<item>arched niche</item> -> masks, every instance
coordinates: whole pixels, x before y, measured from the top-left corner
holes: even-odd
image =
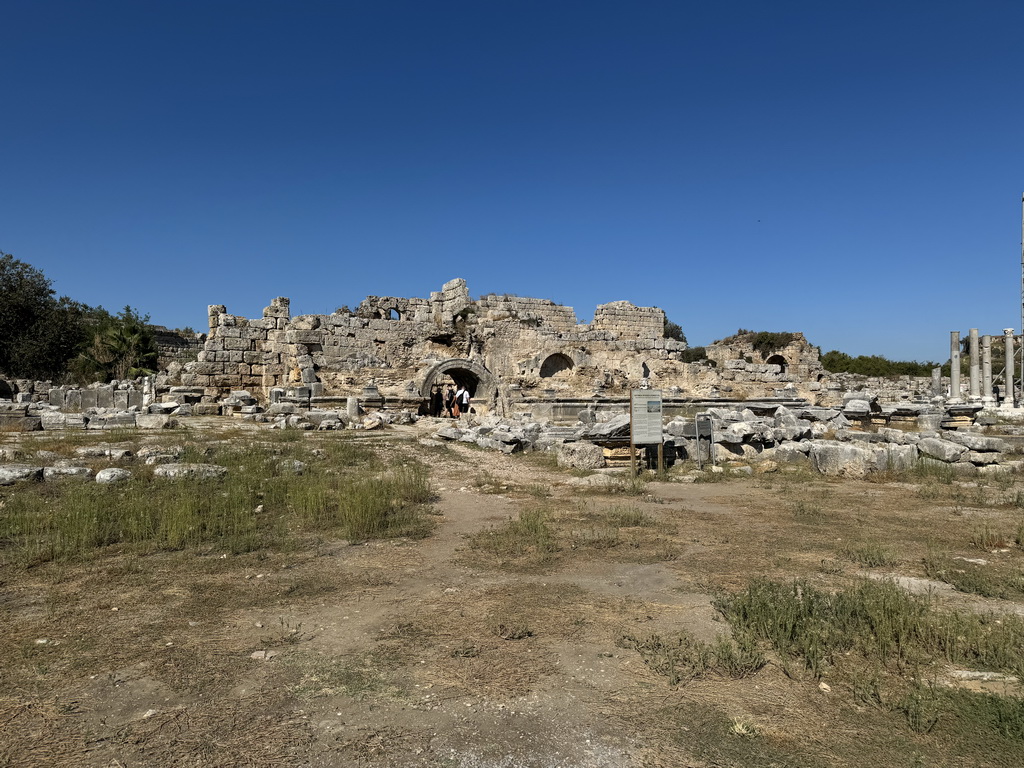
[[[560,353],[555,353],[547,357],[543,362],[540,368],[539,375],[542,378],[548,378],[561,375],[568,375],[574,369],[574,364],[571,358],[564,354]]]
[[[788,372],[788,363],[782,355],[776,354],[769,357],[766,361],[767,364],[774,365],[779,365],[782,373],[784,374]]]

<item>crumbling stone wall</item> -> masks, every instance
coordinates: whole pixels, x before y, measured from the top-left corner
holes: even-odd
[[[493,321],[517,320],[522,325],[528,327],[543,328],[556,333],[570,333],[576,331],[579,324],[573,308],[556,304],[550,300],[491,294],[480,298],[476,303],[476,312],[480,320]]]
[[[654,307],[638,307],[627,301],[616,301],[597,307],[591,327],[595,331],[606,331],[614,334],[619,339],[658,339],[664,336],[665,315],[663,311]]]
[[[882,403],[921,402],[930,402],[937,396],[947,396],[950,386],[949,377],[942,377],[936,382],[930,377],[899,376],[895,377],[872,377],[851,373],[829,373],[827,381],[827,388],[831,396],[828,403],[842,402],[842,395],[847,392],[869,392]]]
[[[158,355],[158,370],[166,370],[172,365],[176,363],[180,365],[197,360],[199,354],[205,347],[206,335],[197,333],[186,333],[161,326],[153,326],[154,339]]]
[[[416,401],[433,385],[455,380],[488,390],[473,393],[477,405],[497,407],[508,397],[618,395],[643,384],[707,396],[728,381],[749,386],[749,396],[773,395],[779,384],[816,383],[817,351],[799,335],[780,353],[786,356],[786,366],[759,359],[745,360],[742,344],[708,354],[712,361],[684,362],[685,342],[664,338],[665,315],[661,309],[618,301],[598,306],[592,323],[579,323],[573,309],[548,300],[491,294],[472,301],[465,280],[455,278],[427,299],[378,296],[367,297],[354,311],[339,310],[330,315],[291,315],[288,298],[275,298],[257,320],[230,315],[222,305],[209,307],[209,334],[196,362],[185,366],[180,382],[185,386],[202,388],[206,397],[215,400],[231,390],[248,390],[265,400],[272,388],[303,387],[312,398],[340,398],[359,394],[371,381],[385,398]]]

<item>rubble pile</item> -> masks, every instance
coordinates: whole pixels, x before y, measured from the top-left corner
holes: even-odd
[[[861,477],[872,471],[907,470],[920,462],[948,467],[957,474],[985,474],[1015,471],[1023,465],[1008,440],[967,431],[928,429],[927,424],[942,421],[942,413],[915,412],[926,428],[916,431],[886,427],[868,432],[857,428],[872,411],[872,401],[850,398],[845,409],[810,406],[792,408],[755,404],[753,408],[712,408],[707,411],[712,423],[712,436],[698,440],[693,418],[676,417],[665,424],[663,437],[666,465],[700,456],[701,461],[791,464],[805,464],[826,475]],[[617,445],[628,450],[629,416],[624,414],[593,424],[585,417],[573,427],[486,417],[473,424],[466,420],[443,426],[433,435],[440,440],[463,442],[506,453],[537,450],[556,450],[560,466],[597,470],[608,465],[607,458]]]

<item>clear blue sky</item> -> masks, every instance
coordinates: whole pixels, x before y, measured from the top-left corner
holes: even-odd
[[[465,277],[473,295],[508,292],[570,304],[587,321],[597,304],[619,299],[663,307],[696,345],[724,337],[739,328],[802,331],[821,348],[907,359],[944,359],[950,330],[1020,328],[1021,193],[1024,189],[1024,2],[1015,1],[719,2],[342,2],[5,0],[2,11],[4,66],[0,81],[0,249],[45,271],[59,293],[113,310],[130,303],[163,325],[204,328],[208,303],[253,317],[276,295],[291,296],[293,313],[323,313],[370,295],[426,296],[451,277]]]

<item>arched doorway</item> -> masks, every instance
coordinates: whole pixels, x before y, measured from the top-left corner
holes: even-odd
[[[429,399],[433,385],[445,385],[451,383],[457,386],[463,386],[468,389],[472,398],[476,401],[491,407],[496,403],[498,394],[497,380],[489,371],[477,362],[466,359],[449,359],[435,365],[427,373],[420,388],[420,394],[423,398]]]
[[[782,355],[776,354],[769,357],[766,361],[767,364],[776,365],[780,365],[780,373],[785,374],[788,370],[788,364],[785,358]]]

